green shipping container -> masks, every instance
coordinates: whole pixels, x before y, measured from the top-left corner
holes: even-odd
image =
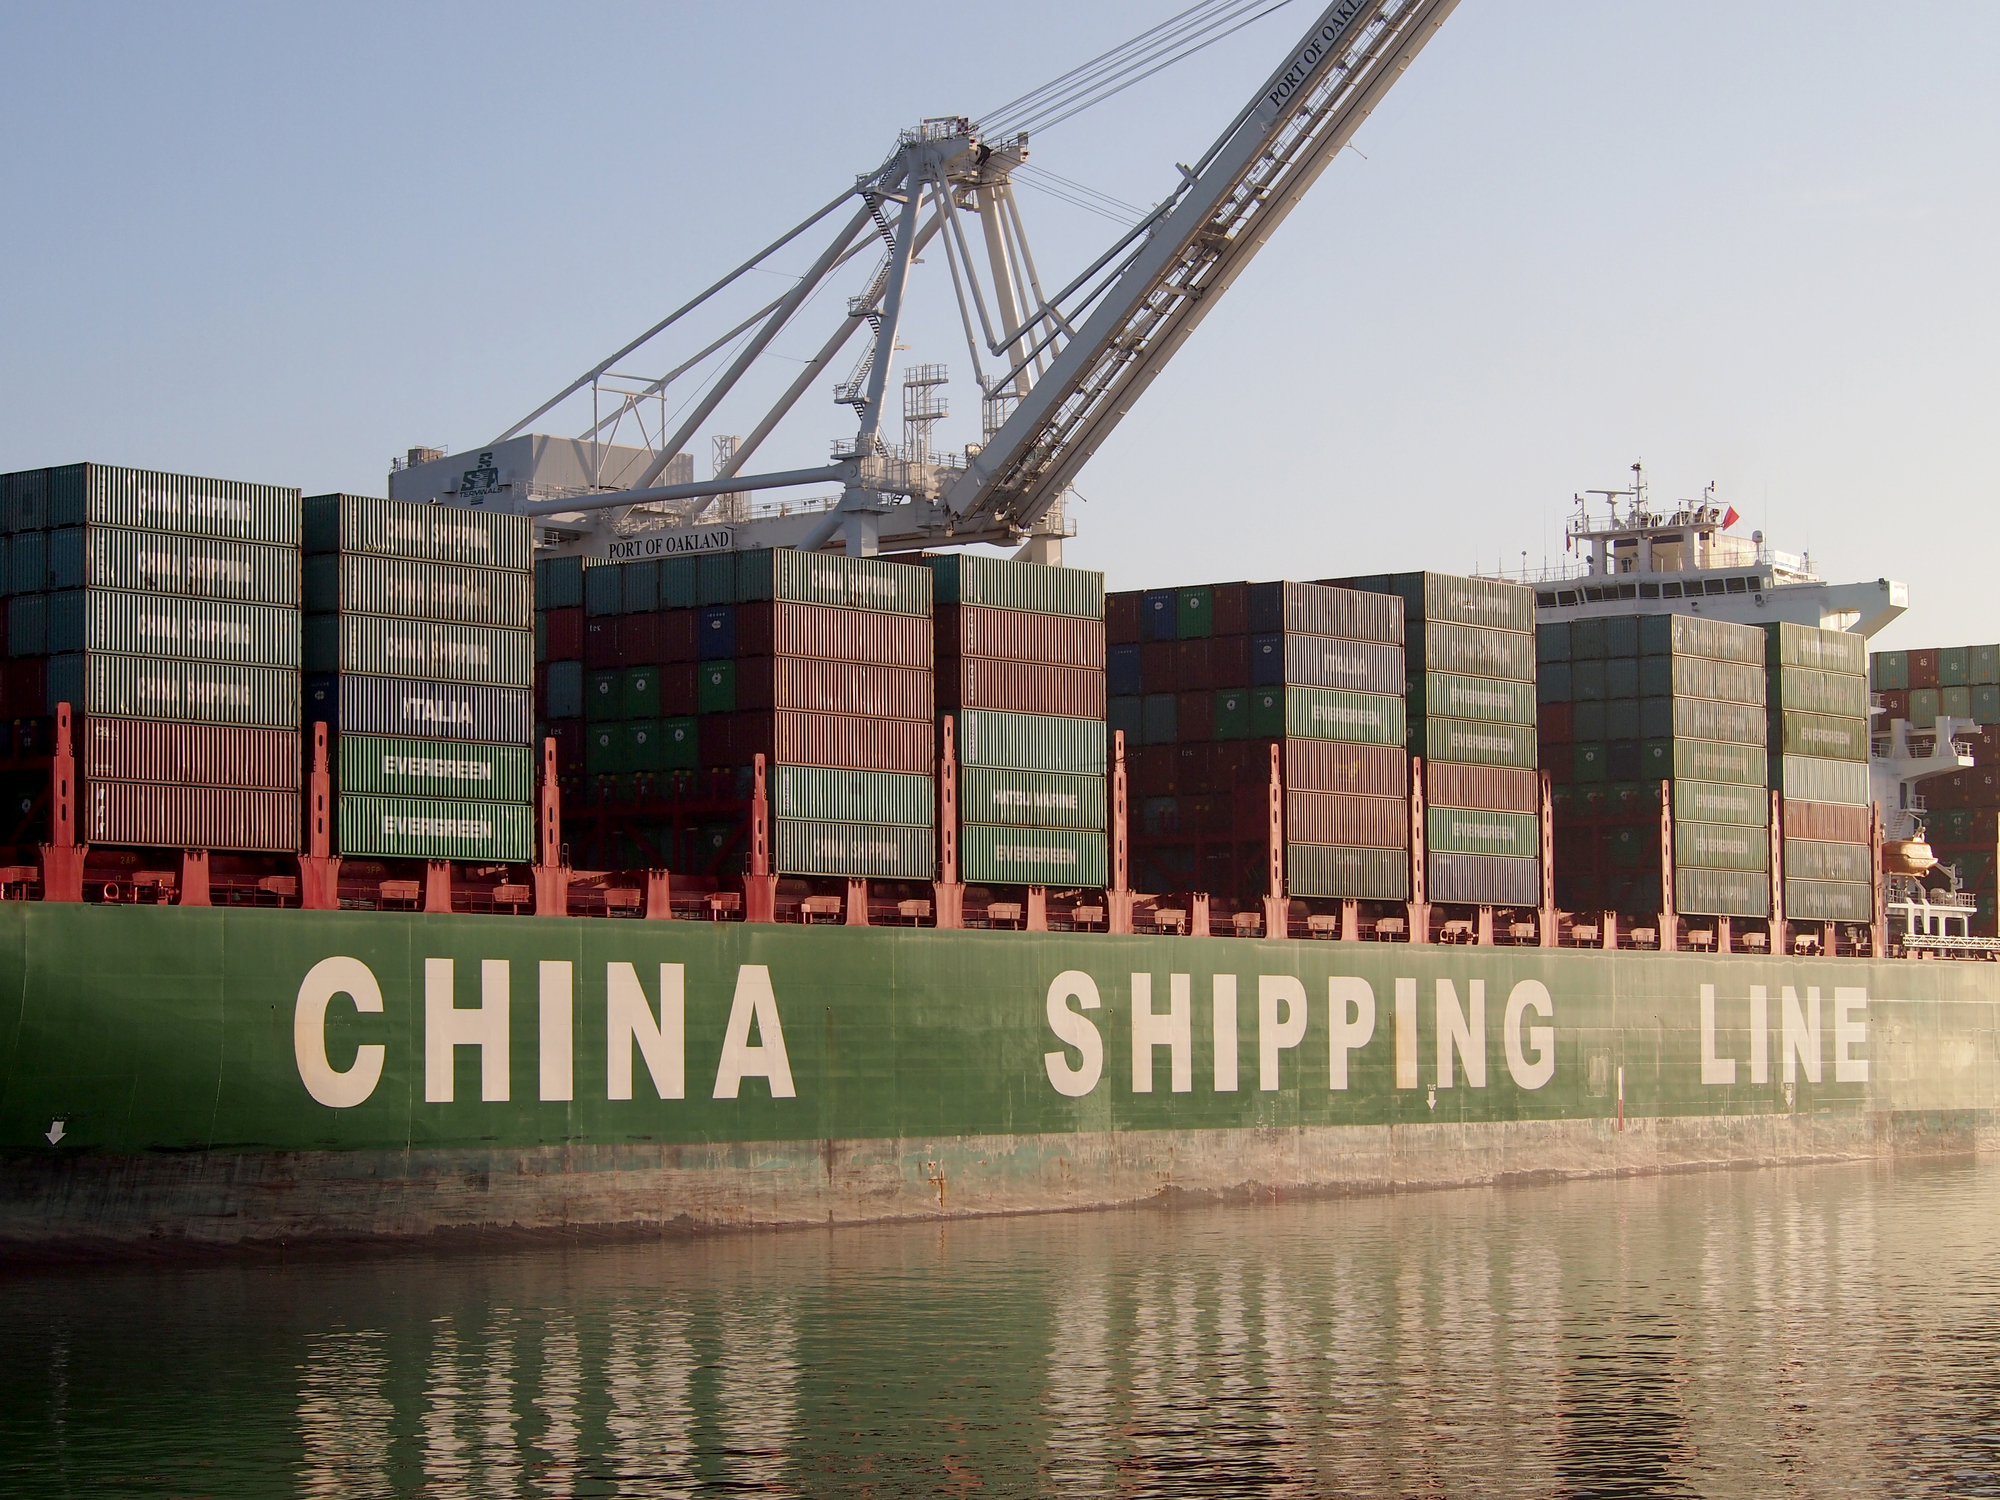
[[[930,880],[936,877],[936,837],[934,829],[914,826],[819,822],[777,818],[772,823],[771,854],[774,871],[784,874]]]
[[[1969,686],[1959,685],[1939,688],[1939,715],[1963,722],[1971,719],[1973,715],[1972,700],[1972,690]]]
[[[1428,715],[1483,721],[1532,725],[1537,722],[1536,687],[1531,683],[1432,672],[1410,678],[1408,688],[1408,702]]]
[[[1539,821],[1534,815],[1433,806],[1426,810],[1427,846],[1431,852],[1538,857],[1540,849]]]
[[[1286,888],[1290,896],[1390,900],[1409,900],[1410,854],[1404,850],[1289,843],[1285,846]]]
[[[532,522],[525,516],[458,506],[345,495],[308,496],[303,502],[304,549],[309,553],[354,553],[529,572],[532,564]]]
[[[1608,746],[1595,740],[1575,743],[1572,748],[1572,780],[1581,784],[1601,783],[1607,780],[1608,772]]]
[[[2000,723],[2000,686],[1990,685],[1976,685],[1970,689],[1972,717],[1975,723],[1983,726]]]
[[[1783,843],[1784,871],[1788,884],[1791,880],[1857,882],[1866,887],[1871,877],[1871,849],[1867,843],[1842,843],[1787,839]]]
[[[1864,677],[1870,669],[1865,637],[1852,632],[1832,630],[1786,622],[1763,626],[1766,633],[1766,665],[1774,667],[1798,667]]]
[[[662,751],[660,722],[655,719],[627,720],[619,727],[622,739],[621,768],[625,773],[647,773],[664,769],[661,759]]]
[[[1768,830],[1743,825],[1685,822],[1676,820],[1673,832],[1677,869],[1713,869],[1743,871],[1764,871],[1769,869],[1770,845]]]
[[[1674,816],[1677,822],[1747,825],[1768,830],[1770,813],[1769,793],[1763,786],[1682,779],[1673,783]]]
[[[1940,690],[1935,688],[1910,690],[1908,697],[1908,720],[1912,727],[1928,729],[1934,727],[1940,711]]]
[[[932,571],[926,567],[870,558],[786,549],[766,549],[734,554],[734,599],[739,602],[789,601],[929,617],[932,612]]]
[[[667,718],[659,721],[658,769],[666,770],[696,769],[701,765],[697,719],[691,716]]]
[[[625,771],[626,741],[621,721],[592,723],[586,730],[584,746],[584,761],[586,774],[593,776],[617,775]]]
[[[99,589],[74,589],[48,595],[47,646],[51,654],[85,651],[299,669],[301,655],[301,616],[296,609],[181,596]]]
[[[1538,666],[1572,661],[1572,629],[1569,621],[1537,625],[1536,629]]]
[[[1970,646],[1971,662],[1970,683],[1974,686],[2000,685],[2000,644]]]
[[[736,709],[736,660],[719,660],[701,663],[697,672],[697,711],[702,714],[732,712]]]
[[[1759,705],[1766,703],[1767,678],[1765,667],[1678,655],[1641,658],[1639,662],[1639,693],[1649,697],[1681,696]]]
[[[1834,673],[1803,667],[1784,667],[1777,672],[1772,683],[1771,708],[1867,719],[1869,712],[1869,692],[1864,676]]]
[[[1874,919],[1873,891],[1869,882],[1824,881],[1787,878],[1784,883],[1785,913],[1787,919],[1794,921],[1839,921],[1868,922]]]
[[[1433,717],[1414,721],[1409,741],[1410,752],[1437,761],[1528,769],[1537,767],[1537,742],[1535,726],[1497,724]]]
[[[1675,906],[1684,915],[1768,917],[1770,904],[1769,873],[1708,868],[1688,868],[1675,871]]]
[[[1969,647],[1947,647],[1938,649],[1936,666],[1938,685],[1942,688],[1957,686],[1968,686],[1971,680]]]
[[[967,766],[962,772],[959,793],[960,816],[963,823],[1104,831],[1107,826],[1107,780],[1102,777]]]
[[[65,701],[82,714],[296,730],[301,724],[302,691],[300,673],[293,669],[94,653],[51,656],[47,670],[48,711]]]
[[[937,791],[931,776],[782,765],[774,769],[772,793],[773,815],[779,818],[843,824],[888,824],[929,828],[935,824]]]
[[[513,687],[533,686],[533,631],[396,619],[372,615],[348,614],[306,616],[306,660],[308,672],[335,671]]]
[[[535,814],[531,803],[466,801],[421,798],[344,795],[337,800],[337,816],[340,853],[347,855],[523,863],[531,859]]]
[[[1878,691],[1904,690],[1909,688],[1908,665],[1908,653],[1899,651],[1875,653],[1869,657],[1872,688]]]
[[[1535,639],[1534,635],[1445,623],[1427,623],[1421,628],[1423,669],[1427,672],[1445,672],[1529,682],[1535,679]]]
[[[1766,663],[1767,641],[1762,628],[1689,615],[1663,614],[1639,616],[1639,649],[1642,656],[1687,655],[1762,667]]]
[[[522,572],[358,554],[308,555],[304,564],[306,610],[316,613],[355,612],[479,626],[528,627],[533,613],[532,577]]]
[[[601,669],[588,672],[584,678],[583,718],[595,722],[616,722],[624,717],[623,669]],[[552,679],[551,696],[554,696]]]
[[[1213,637],[1214,632],[1214,604],[1212,587],[1206,586],[1176,590],[1176,635],[1178,639],[1197,639]]]
[[[1102,831],[966,824],[961,828],[959,844],[962,881],[977,884],[1035,885],[1100,889],[1108,884],[1107,839]]]
[[[957,715],[957,749],[960,765],[1098,776],[1105,775],[1109,740],[1104,721],[986,710],[961,710]]]
[[[1278,738],[1285,735],[1370,744],[1403,745],[1407,731],[1403,698],[1318,688],[1253,688],[1249,694],[1251,734]]]
[[[1105,611],[1103,574],[1099,573],[975,555],[951,554],[923,559],[933,576],[936,603],[976,605],[1090,619],[1103,619]]]
[[[1405,600],[1408,620],[1449,622],[1527,634],[1535,632],[1534,591],[1531,587],[1485,579],[1425,572],[1392,575],[1389,590]]]
[[[536,566],[536,602],[539,609],[556,609],[581,607],[583,603],[583,558],[575,556],[542,559]]]
[[[1864,718],[1843,718],[1787,711],[1772,716],[1771,748],[1782,753],[1823,759],[1865,762],[1869,756],[1868,720]]]
[[[338,742],[338,790],[341,795],[366,794],[427,799],[451,798],[501,802],[529,802],[534,794],[534,752],[528,747],[352,735],[341,735]]]
[[[1212,722],[1212,737],[1217,740],[1247,739],[1251,733],[1251,689],[1226,689],[1215,692]]]
[[[1675,698],[1670,700],[1671,708],[1670,722],[1672,737],[1696,739],[1762,747],[1767,743],[1766,711],[1760,703],[1730,703],[1700,698]]]
[[[298,489],[201,478],[93,464],[79,464],[48,470],[47,527],[86,525],[124,526],[141,530],[298,546],[300,539],[301,503]]]
[[[1825,759],[1794,754],[1770,757],[1770,772],[1773,784],[1787,799],[1866,806],[1870,801],[1868,765],[1863,761]]]
[[[294,547],[108,527],[78,527],[47,533],[47,572],[50,586],[120,589],[298,608],[301,600],[300,552]]]
[[[617,717],[627,719],[653,718],[658,715],[661,705],[660,685],[658,669],[649,665],[624,669],[618,673],[617,696],[621,707]]]

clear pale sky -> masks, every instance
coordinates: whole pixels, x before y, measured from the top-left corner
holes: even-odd
[[[1745,522],[1841,581],[1887,574],[1909,583],[1913,609],[1878,646],[2000,640],[1996,230],[2000,221],[2000,6],[1946,2],[1915,11],[1840,3],[1631,5],[1467,0],[1085,471],[1073,563],[1105,569],[1113,587],[1558,559],[1572,492],[1623,484],[1634,458],[1647,462],[1657,502],[1696,494],[1710,479]],[[88,459],[267,482],[382,494],[388,458],[419,442],[459,450],[492,438],[582,370],[882,160],[899,129],[929,115],[984,113],[1182,7],[1022,0],[1009,6],[875,4],[0,6],[0,470]],[[1238,109],[1318,9],[1300,0],[1219,47],[1034,140],[1035,163],[1135,204],[1152,203]],[[1045,285],[1080,269],[1119,229],[1023,189]],[[905,358],[967,366],[939,263],[924,269]],[[770,458],[812,461],[852,427],[843,410],[814,398]],[[977,398],[961,381],[947,439],[976,437]],[[711,431],[747,431],[759,410],[724,411]],[[833,304],[780,349],[817,344]]]

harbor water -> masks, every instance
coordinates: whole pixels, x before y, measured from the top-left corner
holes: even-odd
[[[0,1279],[0,1492],[55,1496],[1028,1495],[1895,1495],[2000,1493],[2000,1164],[1965,1159],[1582,1182],[1555,1186],[655,1240],[635,1243],[9,1270]]]

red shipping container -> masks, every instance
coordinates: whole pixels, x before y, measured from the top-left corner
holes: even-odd
[[[547,719],[548,667],[546,663],[538,663],[535,668],[533,709],[536,720],[541,721]]]
[[[660,662],[660,616],[656,613],[638,613],[620,617],[618,627],[619,664],[626,666],[649,666]]]
[[[586,723],[580,719],[550,721],[546,727],[546,736],[556,742],[558,774],[583,774],[585,759]]]
[[[585,629],[585,614],[581,607],[546,610],[545,621],[546,656],[549,661],[582,660]]]
[[[302,794],[298,791],[258,790],[103,780],[84,781],[77,811],[79,841],[101,846],[128,846],[173,849],[199,848],[228,851],[297,852],[301,843]]]
[[[1101,669],[1106,665],[1105,629],[1102,621],[1016,610],[964,605],[939,605],[935,614],[935,639],[938,656],[971,656]]]
[[[1535,771],[1438,762],[1432,761],[1427,766],[1426,800],[1429,805],[1532,814],[1539,811],[1539,778]]]
[[[1140,652],[1142,689],[1147,694],[1179,691],[1182,685],[1177,677],[1178,665],[1176,648],[1180,643],[1172,641],[1149,641],[1142,644]]]
[[[1292,790],[1338,792],[1405,799],[1408,795],[1408,756],[1401,748],[1293,738],[1284,742],[1284,768],[1287,787]]]
[[[1783,836],[1793,839],[1851,843],[1868,843],[1872,836],[1872,811],[1870,807],[1786,800],[1782,804]]]
[[[1538,738],[1545,743],[1568,744],[1573,740],[1574,704],[1567,702],[1538,704]]]
[[[1937,675],[1938,653],[1936,648],[1913,650],[1907,653],[1908,667],[1908,686],[1912,689],[1934,688],[1940,686]]]
[[[927,669],[934,661],[933,622],[923,617],[785,601],[738,604],[735,611],[735,651],[740,656],[798,656]],[[693,637],[690,626],[690,658]]]
[[[1138,643],[1141,639],[1141,616],[1140,595],[1135,592],[1106,594],[1106,638],[1108,644],[1125,644]]]
[[[0,665],[0,714],[9,717],[42,717],[51,710],[47,700],[47,657],[11,659]]]
[[[1211,639],[1193,639],[1171,643],[1173,647],[1174,691],[1185,693],[1196,691],[1208,691],[1214,687],[1211,670]],[[1208,738],[1205,733],[1199,736],[1182,734],[1182,738]]]
[[[697,658],[698,610],[689,608],[659,611],[656,641],[659,663],[695,662]]]
[[[662,717],[680,717],[698,713],[697,685],[699,668],[692,662],[677,662],[659,666],[656,670],[660,687],[660,713]]]
[[[938,706],[931,672],[866,663],[796,657],[738,658],[735,662],[735,703],[738,711],[772,709],[805,710],[931,722]]]
[[[935,729],[930,721],[862,717],[824,713],[779,711],[704,716],[699,727],[703,765],[749,765],[755,753],[765,754],[767,763],[932,774],[936,763]],[[712,722],[722,731],[711,735]]]
[[[1294,842],[1381,848],[1408,848],[1410,824],[1406,801],[1399,798],[1293,791],[1286,795],[1286,837]]]
[[[1250,584],[1246,582],[1213,585],[1212,594],[1212,629],[1216,637],[1243,636],[1249,634],[1249,616]]]
[[[1976,767],[1972,769],[1925,778],[1915,783],[1915,788],[1931,809],[2000,806],[2000,767]]]
[[[621,617],[613,616],[589,617],[585,623],[582,660],[587,668],[601,670],[622,666],[619,637]]]
[[[1884,709],[1884,713],[1873,718],[1871,727],[1876,731],[1885,731],[1892,720],[1909,718],[1909,691],[1905,689],[1882,690],[1877,695]]]
[[[939,708],[982,708],[1022,713],[1102,720],[1106,715],[1106,676],[1102,670],[980,658],[945,658],[940,658],[936,678],[936,703]]]
[[[300,731],[96,717],[83,721],[75,745],[79,774],[87,780],[147,781],[211,787],[300,791],[304,774]]]
[[[1207,741],[1213,739],[1213,715],[1214,693],[1204,690],[1183,692],[1178,695],[1176,732],[1178,740],[1185,742]]]
[[[1241,634],[1224,637],[1220,636],[1208,642],[1209,686],[1215,689],[1246,688],[1251,686],[1251,637]]]
[[[1177,789],[1181,746],[1166,744],[1131,747],[1127,753],[1128,797],[1172,796]]]

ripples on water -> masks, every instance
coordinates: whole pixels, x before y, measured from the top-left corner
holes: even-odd
[[[0,1283],[0,1492],[23,1495],[440,1496],[773,1494],[879,1496],[2000,1494],[2000,1163],[1733,1174],[1170,1214],[1143,1212],[725,1238],[648,1246],[10,1276]]]

